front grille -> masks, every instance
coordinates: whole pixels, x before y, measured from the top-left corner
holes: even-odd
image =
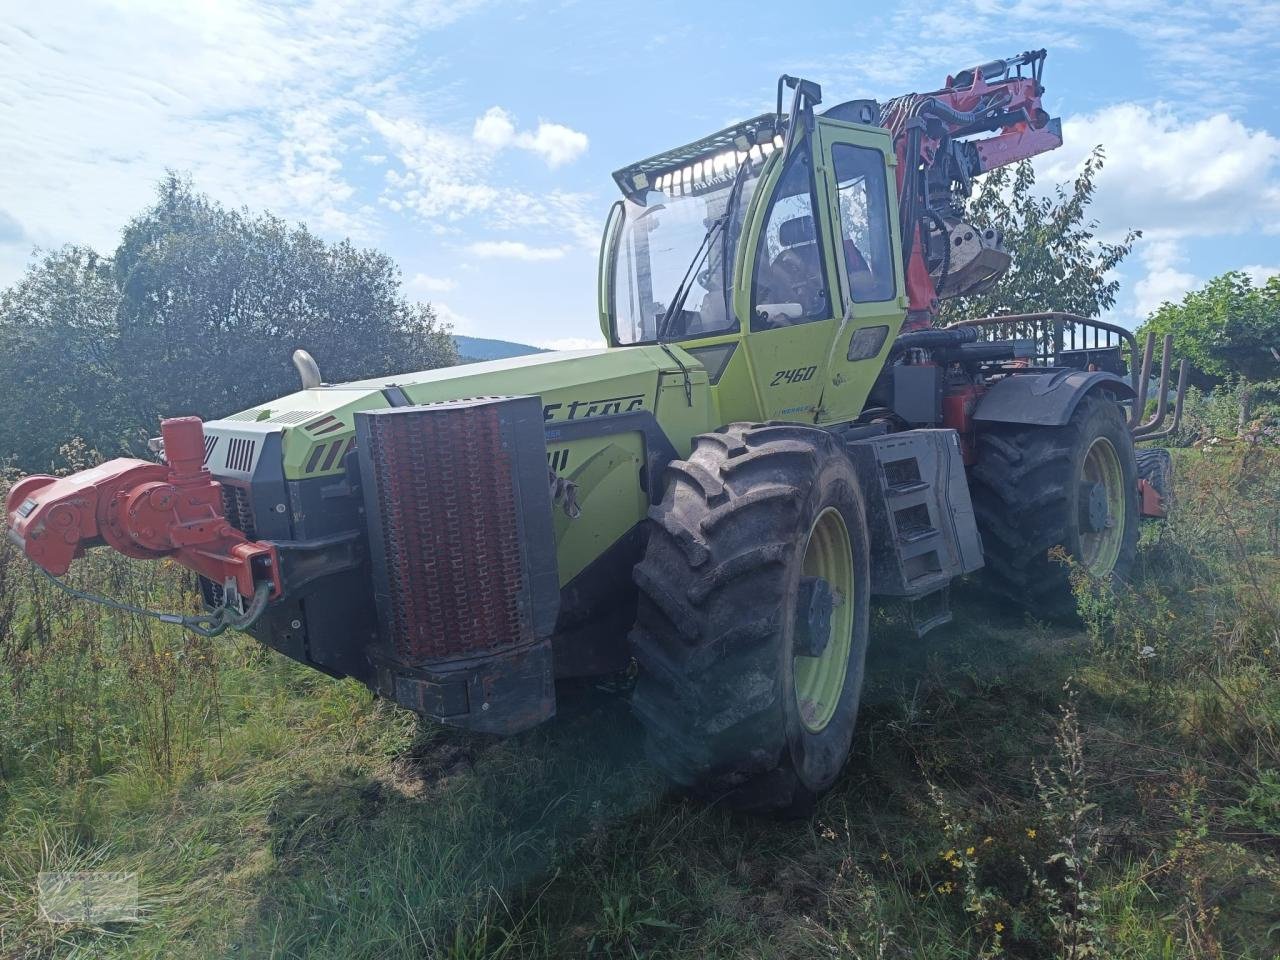
[[[552,622],[557,596],[540,406],[534,398],[456,402],[417,408],[400,408],[358,416],[360,462],[366,482],[380,619],[396,656],[405,662],[420,663],[491,654],[537,640],[549,606]],[[536,561],[529,550],[539,549]]]
[[[220,482],[224,515],[230,524],[250,539],[256,539],[256,528],[249,489],[224,481]]]

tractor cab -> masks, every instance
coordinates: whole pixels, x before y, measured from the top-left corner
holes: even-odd
[[[821,96],[815,85],[805,84],[790,113],[765,114],[629,166],[613,174],[624,196],[610,211],[603,240],[599,279],[601,327],[610,346],[663,344],[675,358],[687,354],[705,367],[724,419],[784,419],[825,423],[856,417],[905,313],[892,164],[896,163],[888,131],[870,122],[855,122],[841,107],[817,117],[811,109]]]

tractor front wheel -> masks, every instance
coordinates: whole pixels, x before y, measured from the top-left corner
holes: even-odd
[[[671,463],[664,500],[650,511],[647,551],[634,573],[640,597],[631,645],[640,670],[632,704],[646,731],[647,754],[675,783],[744,809],[802,816],[834,781],[849,753],[860,694],[869,623],[869,560],[865,510],[854,467],[838,440],[823,430],[790,424],[735,424],[696,438],[689,460]]]
[[[1059,427],[997,425],[977,435],[978,461],[971,470],[971,495],[983,543],[986,582],[999,593],[1041,617],[1070,620],[1076,609],[1067,565],[1053,551],[1059,546],[1093,578],[1125,578],[1133,564],[1139,529],[1137,473],[1133,441],[1119,404],[1095,393],[1082,398],[1067,424]]]

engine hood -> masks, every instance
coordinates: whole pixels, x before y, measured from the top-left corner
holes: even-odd
[[[680,370],[660,346],[641,347],[550,352],[306,389],[205,425],[207,464],[216,476],[249,479],[270,435],[280,435],[285,479],[304,479],[341,473],[344,457],[354,444],[354,415],[356,411],[484,396],[536,395],[542,399],[545,420],[548,424],[655,408],[661,374]],[[705,382],[699,363],[681,350],[681,360]]]

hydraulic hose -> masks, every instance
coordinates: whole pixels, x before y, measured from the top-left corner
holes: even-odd
[[[935,99],[931,98],[923,102],[918,113],[934,116],[957,125],[961,125],[971,123],[977,120],[985,113],[987,108],[985,103],[972,111],[958,111]]]

